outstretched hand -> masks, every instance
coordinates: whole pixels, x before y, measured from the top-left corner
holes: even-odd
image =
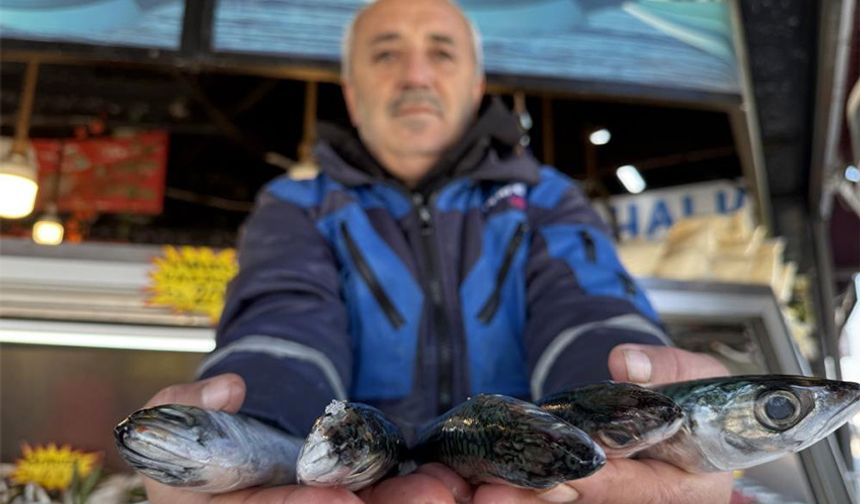
[[[353,504],[364,502],[375,504],[402,503],[409,504],[454,504],[467,501],[470,494],[470,487],[452,472],[437,464],[420,467],[417,472],[406,476],[389,479],[360,492],[361,498],[342,488],[318,488],[295,485],[268,487],[258,487],[215,495],[191,491],[165,485],[144,477],[144,484],[150,503],[155,504]],[[147,408],[165,404],[180,404],[234,413],[238,411],[245,397],[245,384],[241,377],[235,374],[224,374],[201,381],[170,386],[160,391],[146,404]]]
[[[692,474],[665,462],[646,459],[609,459],[606,465],[591,476],[563,484],[544,492],[513,488],[502,485],[484,485],[475,489],[474,504],[518,504],[556,502],[574,502],[578,504],[637,504],[645,502],[672,504],[692,503],[703,504],[727,504],[730,500],[732,488],[732,476],[726,473]],[[729,371],[715,359],[707,355],[666,347],[624,344],[613,349],[609,357],[609,370],[614,380],[647,385],[653,385],[726,375]]]

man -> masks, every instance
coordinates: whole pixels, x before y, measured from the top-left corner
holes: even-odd
[[[477,392],[490,392],[534,398],[583,383],[610,378],[646,383],[666,382],[724,373],[725,369],[708,357],[659,346],[666,340],[647,301],[619,264],[604,228],[575,185],[552,168],[543,168],[518,146],[519,132],[510,114],[492,100],[483,101],[484,81],[478,37],[456,5],[444,0],[380,0],[360,12],[344,40],[343,91],[356,133],[322,128],[317,156],[324,173],[311,181],[276,180],[263,192],[242,236],[239,274],[232,284],[218,333],[218,350],[204,362],[201,382],[164,389],[150,403],[180,402],[252,415],[301,436],[334,396],[375,404],[408,431]],[[358,494],[366,502],[613,502],[727,502],[731,484],[728,475],[692,475],[657,461],[612,460],[594,476],[539,493],[500,485],[471,486],[442,465],[430,464],[410,475],[387,480]],[[195,495],[147,482],[151,502],[222,502],[227,503],[358,502],[348,491],[293,486],[250,490],[214,497]]]

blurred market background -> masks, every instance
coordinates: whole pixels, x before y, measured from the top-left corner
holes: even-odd
[[[163,386],[192,379],[197,365],[211,347],[224,286],[234,272],[236,235],[261,187],[276,176],[312,177],[317,170],[311,152],[318,122],[346,122],[346,112],[337,81],[341,31],[363,0],[0,0],[0,397],[0,478],[39,458],[28,448],[66,445],[83,453],[95,453],[106,474],[129,472],[112,448],[111,427]],[[860,381],[860,92],[860,16],[855,1],[731,0],[461,0],[461,4],[482,32],[490,93],[501,97],[518,114],[533,154],[581,182],[615,233],[622,259],[645,287],[679,347],[715,354],[735,372],[809,374]],[[737,475],[739,492],[750,502],[853,503],[860,439],[849,427],[806,451]]]

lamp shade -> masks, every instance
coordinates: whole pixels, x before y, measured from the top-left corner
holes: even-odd
[[[38,187],[36,179],[36,166],[25,156],[17,153],[13,153],[0,160],[0,217],[12,219],[25,217],[33,212]]]

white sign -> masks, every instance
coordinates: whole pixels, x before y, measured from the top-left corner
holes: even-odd
[[[648,191],[638,195],[624,195],[614,196],[609,199],[610,210],[615,214],[622,239],[641,238],[652,240],[661,238],[669,228],[680,218],[695,215],[724,214],[732,213],[744,207],[747,203],[747,191],[736,181],[716,181]],[[598,204],[594,206],[606,221],[610,222],[606,213],[606,206]]]

